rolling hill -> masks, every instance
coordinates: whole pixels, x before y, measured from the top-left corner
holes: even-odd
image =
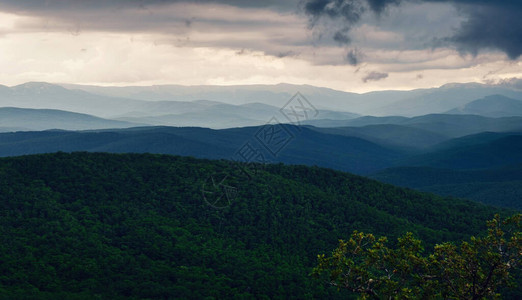
[[[318,132],[308,128],[285,125],[273,126],[263,126],[215,130],[203,128],[148,127],[116,130],[82,131],[50,131],[0,134],[0,156],[8,156],[54,152],[59,151],[77,151],[154,153],[186,155],[204,158],[221,158],[245,161],[239,153],[251,146],[263,157],[262,162],[281,162],[297,164],[317,165],[362,174],[367,174],[391,166],[394,161],[403,157],[404,153],[359,138]]]
[[[518,133],[486,133],[448,140],[430,147],[425,147],[444,137],[414,128],[398,126],[383,125],[357,128],[339,128],[329,129],[283,125],[259,126],[216,130],[194,127],[143,127],[123,129],[76,131],[51,131],[6,133],[0,134],[0,156],[11,156],[62,151],[86,151],[122,153],[154,153],[184,155],[215,159],[219,158],[251,161],[255,155],[257,162],[281,162],[295,164],[316,165],[359,174],[371,174],[390,167],[407,166],[420,166],[455,169],[493,168],[522,162],[522,136]],[[246,157],[245,151],[251,153],[250,158]],[[414,133],[414,135],[404,135],[404,133]]]
[[[401,167],[386,169],[370,176],[370,177],[380,181],[400,186],[412,188],[422,191],[435,193],[441,195],[460,197],[495,206],[506,207],[522,210],[522,168],[522,164],[499,168],[472,170],[463,170],[445,169],[425,167]]]
[[[383,170],[371,175],[372,178],[395,185],[413,188],[423,191],[466,198],[492,205],[522,209],[522,201],[520,201],[522,194],[522,133],[497,133],[487,132],[455,139],[438,144],[421,155],[415,155],[397,162],[398,167]]]
[[[0,290],[3,298],[80,299],[105,298],[115,299],[188,298],[314,298],[345,299],[348,295],[314,281],[309,274],[317,259],[317,254],[332,250],[340,238],[346,237],[355,229],[395,238],[408,230],[427,242],[426,247],[431,247],[436,243],[463,239],[482,230],[484,222],[496,212],[510,213],[468,201],[439,197],[399,188],[345,173],[314,167],[274,165],[262,166],[254,178],[246,178],[236,164],[229,161],[215,161],[151,154],[58,153],[0,159],[0,216]],[[218,180],[222,185],[207,185]],[[227,200],[218,203],[224,194]]]

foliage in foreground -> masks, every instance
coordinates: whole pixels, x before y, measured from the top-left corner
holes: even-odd
[[[487,222],[487,235],[480,237],[471,237],[469,242],[463,242],[458,246],[449,242],[436,245],[432,254],[424,255],[420,240],[415,238],[410,232],[399,238],[396,248],[386,247],[387,237],[377,238],[373,235],[355,231],[347,242],[340,239],[338,248],[333,251],[331,256],[327,257],[323,254],[318,256],[318,266],[311,272],[315,276],[327,275],[329,284],[358,293],[362,299],[372,298],[379,299],[479,299],[500,297],[499,290],[503,285],[514,285],[513,276],[509,273],[519,267],[522,254],[521,213],[502,221],[497,214],[493,220]]]

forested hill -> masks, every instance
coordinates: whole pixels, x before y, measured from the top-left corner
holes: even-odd
[[[225,161],[214,161],[175,156],[143,154],[58,153],[0,159],[0,299],[86,299],[251,298],[334,298],[347,296],[314,281],[308,275],[316,262],[316,254],[329,252],[337,245],[338,239],[348,237],[354,229],[394,238],[410,230],[430,246],[438,242],[464,239],[483,230],[486,220],[500,210],[467,201],[439,197],[379,183],[365,178],[323,168],[285,165],[248,166]]]

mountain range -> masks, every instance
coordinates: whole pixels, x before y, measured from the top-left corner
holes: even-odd
[[[9,156],[64,151],[163,153],[218,159],[246,160],[244,150],[250,150],[259,162],[279,162],[321,166],[368,176],[390,183],[440,194],[458,196],[501,206],[516,207],[522,186],[517,178],[501,175],[502,181],[485,181],[478,175],[465,182],[430,181],[419,185],[411,175],[423,171],[434,178],[443,178],[447,173],[505,171],[507,167],[522,164],[522,119],[520,112],[522,92],[497,86],[473,84],[454,84],[432,89],[405,91],[387,91],[357,94],[316,87],[283,84],[271,86],[238,86],[224,87],[202,86],[104,87],[39,83],[28,83],[13,87],[0,86],[0,127],[0,156]],[[295,113],[288,105],[296,91],[301,91],[302,104],[313,113],[296,123],[288,124],[290,114]],[[263,138],[277,143],[271,146]],[[415,105],[405,108],[415,100]]]
[[[340,293],[333,287],[317,283],[309,276],[319,254],[328,252],[355,230],[390,237],[390,243],[408,231],[422,240],[426,250],[442,242],[455,242],[480,233],[484,222],[497,213],[506,216],[522,211],[522,123],[520,91],[491,85],[459,84],[415,91],[390,91],[356,94],[308,86],[291,85],[214,87],[204,86],[104,87],[31,83],[13,87],[0,86],[0,275],[0,299],[126,299],[130,298],[151,299],[291,298],[306,299],[350,299],[351,293]],[[522,288],[509,292],[501,291],[505,299],[520,299]],[[522,276],[514,271],[515,281]]]
[[[0,133],[0,156],[13,156],[61,151],[70,152],[78,151],[128,153],[147,153],[170,154],[216,159],[225,159],[246,162],[277,163],[315,165],[365,175],[387,183],[448,195],[465,197],[490,204],[515,208],[520,208],[519,197],[522,185],[518,177],[503,175],[494,180],[490,177],[473,176],[462,182],[452,180],[448,183],[449,174],[479,174],[483,172],[497,175],[522,165],[522,132],[485,133],[447,140],[430,147],[417,148],[394,145],[376,137],[368,139],[369,133],[366,129],[356,136],[343,129],[330,129],[284,125],[263,126],[216,130],[194,127],[141,127],[126,129],[112,129],[81,131],[49,131]],[[274,154],[258,137],[265,131],[273,132],[278,130],[289,133],[287,144]],[[243,154],[248,151],[257,153],[254,159]],[[410,135],[409,145],[415,144],[415,135]],[[417,141],[423,141],[427,138],[419,133]],[[423,178],[430,178],[427,184]]]
[[[80,90],[99,95],[150,101],[178,101],[211,100],[236,105],[256,102],[281,107],[298,91],[318,108],[323,109],[356,113],[362,115],[368,115],[383,116],[392,115],[415,116],[433,113],[442,113],[481,98],[492,95],[501,95],[522,101],[522,92],[505,87],[473,83],[468,84],[449,84],[436,88],[407,91],[386,91],[372,92],[361,94],[351,93],[305,85],[280,84],[276,85],[220,86],[189,86],[169,85],[145,87],[107,87],[76,85],[62,85],[68,88]]]
[[[356,137],[326,134],[307,128],[283,125],[252,127],[218,130],[202,128],[148,127],[116,130],[82,131],[51,131],[4,133],[0,134],[0,156],[10,156],[64,151],[68,152],[75,151],[107,152],[122,153],[126,152],[174,154],[205,158],[246,160],[238,155],[246,144],[250,145],[263,156],[262,162],[282,162],[296,164],[318,165],[361,174],[365,174],[385,168],[403,155],[399,152]],[[270,151],[257,137],[265,131],[270,131],[274,128],[289,133],[286,146],[276,153]]]
[[[514,101],[522,99],[522,91],[491,85],[469,84],[448,85],[437,88],[406,91],[386,91],[357,94],[310,86],[282,84],[276,85],[228,86],[175,86],[171,85],[146,87],[104,87],[31,82],[12,87],[1,86],[0,91],[0,107],[38,108],[53,109],[89,114],[105,118],[130,117],[151,117],[165,115],[176,115],[203,110],[200,126],[207,127],[203,121],[209,116],[209,108],[214,105],[225,104],[237,106],[256,103],[272,106],[263,108],[262,111],[276,111],[283,107],[298,91],[320,112],[316,119],[344,119],[367,115],[380,116],[405,116],[410,117],[431,114],[462,111],[467,112],[463,107],[469,103],[488,96],[507,97]],[[238,118],[266,121],[263,113],[256,114],[254,109],[247,118],[240,109]],[[502,115],[520,115],[517,113],[509,114],[511,109],[503,109]],[[231,109],[230,105],[221,109]],[[216,112],[211,117],[220,116]],[[262,125],[258,123],[250,125]]]

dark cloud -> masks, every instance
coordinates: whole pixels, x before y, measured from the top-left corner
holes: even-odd
[[[359,64],[362,54],[361,52],[355,49],[350,49],[352,50],[349,50],[346,56],[346,60],[350,65],[355,66]]]
[[[359,0],[350,0],[346,1],[342,0],[310,0],[305,1],[304,10],[309,17],[309,27],[313,28],[318,25],[321,21],[336,20],[341,22],[340,28],[333,30],[333,33],[328,33],[334,41],[342,45],[346,45],[351,43],[351,39],[349,35],[352,26],[358,22],[367,9],[363,1]],[[332,30],[329,23],[325,26],[328,31]],[[322,33],[318,36],[322,37]]]
[[[341,18],[350,23],[354,23],[358,22],[367,9],[363,1],[359,0],[308,0],[305,4],[305,12],[309,15],[313,17],[312,22],[317,21],[322,17],[337,18]]]
[[[40,17],[41,24],[23,24],[19,26],[32,26],[52,30],[51,26],[77,34],[90,30],[101,31],[156,32],[181,35],[189,34],[192,29],[217,27],[222,32],[234,32],[263,30],[268,27],[278,26],[262,20],[237,22],[230,18],[226,20],[215,20],[211,18],[193,23],[190,15],[182,16],[176,20],[166,12],[162,13],[163,7],[173,3],[210,4],[221,4],[241,8],[261,8],[279,12],[295,12],[301,9],[308,18],[309,26],[316,30],[315,37],[324,37],[320,44],[347,46],[353,44],[352,29],[362,21],[365,15],[385,15],[387,9],[393,6],[427,3],[444,3],[455,6],[465,20],[453,33],[443,33],[439,37],[437,45],[425,43],[418,38],[409,36],[410,40],[404,41],[399,40],[396,48],[421,49],[443,46],[455,47],[462,53],[478,54],[482,49],[503,51],[512,59],[518,59],[522,53],[522,18],[519,14],[522,10],[522,1],[504,0],[287,0],[283,1],[277,0],[252,1],[248,0],[73,0],[47,0],[43,1],[25,0],[1,0],[0,11]],[[359,65],[362,56],[348,52],[344,58],[340,55],[336,60]],[[410,20],[413,27],[426,20]],[[276,49],[272,54],[283,53],[288,50]],[[270,41],[275,45],[285,44],[285,41]]]
[[[341,31],[337,31],[334,35],[333,38],[335,41],[341,44],[348,44],[352,41],[351,40],[347,33]]]
[[[389,74],[387,73],[375,72],[371,72],[369,73],[361,80],[365,83],[369,81],[378,81],[387,78]]]
[[[464,52],[471,53],[475,55],[482,49],[497,49],[503,51],[513,60],[518,58],[522,53],[522,1],[518,2],[521,4],[498,2],[492,1],[491,3],[482,5],[472,4],[461,5],[460,9],[464,14],[468,15],[468,19],[462,23],[460,28],[454,36],[447,38],[448,41],[456,45],[460,52]]]
[[[391,4],[396,4],[400,3],[401,0],[368,0],[368,3],[370,7],[375,13],[380,14],[383,12],[386,7],[387,6]]]
[[[333,37],[335,41],[350,41],[349,33],[352,27],[359,22],[364,14],[370,13],[381,15],[390,5],[405,5],[422,2],[441,3],[446,3],[454,5],[466,19],[452,36],[441,38],[438,46],[447,45],[455,46],[461,52],[475,55],[482,49],[490,50],[495,49],[505,52],[512,59],[518,59],[522,53],[522,19],[521,15],[522,7],[522,1],[504,0],[395,0],[306,0],[304,5],[305,11],[309,18],[309,25],[314,28],[322,20],[332,20],[343,21],[338,32]]]

